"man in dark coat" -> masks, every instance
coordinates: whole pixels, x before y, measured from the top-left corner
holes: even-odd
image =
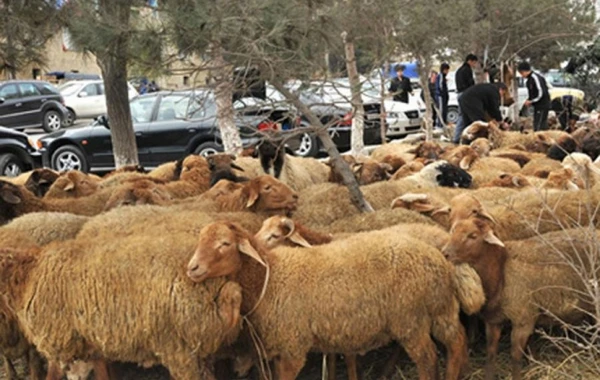
[[[457,95],[457,99],[459,102],[463,92],[464,92],[475,84],[473,69],[478,65],[478,59],[476,55],[472,54],[468,54],[463,65],[458,69],[455,75],[455,80]],[[459,116],[457,121],[454,139],[454,143],[459,143],[462,132],[467,125],[463,119],[460,107],[459,108]]]
[[[413,93],[412,87],[409,79],[403,76],[404,66],[399,64],[396,68],[397,77],[393,78],[389,88],[389,92],[393,94],[393,100],[402,102],[409,103],[409,94]]]
[[[436,127],[441,128],[447,123],[448,110],[449,94],[447,85],[447,81],[446,77],[451,67],[446,63],[442,63],[440,69],[440,74],[436,77],[435,96],[436,106],[439,111],[439,116],[436,120]]]
[[[500,110],[501,100],[507,90],[507,86],[503,83],[484,83],[472,86],[464,92],[459,100],[459,106],[463,115],[465,125],[467,126],[476,121],[485,121],[485,115],[486,113],[498,122],[502,122],[503,118]]]
[[[528,98],[523,105],[528,106],[533,106],[534,110],[534,131],[547,130],[548,128],[548,115],[551,103],[547,84],[545,78],[541,75],[532,71],[531,65],[527,62],[521,62],[517,68],[522,77],[527,80],[526,85],[528,92]]]

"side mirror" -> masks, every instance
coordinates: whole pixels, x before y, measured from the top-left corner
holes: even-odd
[[[108,129],[110,129],[110,128],[109,124],[108,119],[105,115],[101,115],[96,118],[97,123],[103,126]]]
[[[3,104],[5,102],[5,98],[4,97],[0,97],[0,104]]]
[[[88,96],[87,92],[83,91],[79,93],[78,96],[79,97],[81,98],[86,97]]]

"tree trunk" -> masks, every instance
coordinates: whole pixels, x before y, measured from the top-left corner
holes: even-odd
[[[364,197],[356,180],[348,164],[342,158],[338,150],[327,131],[327,129],[320,120],[310,109],[310,108],[300,101],[298,97],[289,91],[280,81],[273,79],[270,83],[282,94],[306,117],[311,125],[317,129],[316,133],[328,154],[333,164],[332,170],[341,176],[344,184],[348,188],[351,200],[360,212],[372,212],[375,211]]]
[[[356,156],[360,156],[365,154],[364,147],[364,121],[365,113],[362,100],[360,79],[357,68],[354,44],[352,37],[349,37],[347,32],[343,32],[342,35],[345,51],[346,67],[348,75],[351,93],[351,101],[353,112],[351,138],[351,153]]]
[[[129,45],[129,36],[126,31],[121,33],[105,51],[97,53],[97,60],[102,72],[105,88],[107,111],[110,127],[113,152],[116,168],[128,165],[135,165],[139,164],[135,134],[133,128],[131,112],[129,104],[127,80],[127,60]],[[121,25],[129,25],[131,9],[129,2],[107,1],[101,3],[103,17],[109,17],[119,21]]]
[[[434,123],[432,111],[433,100],[429,91],[429,74],[431,71],[431,64],[429,58],[423,55],[419,58],[419,79],[422,90],[424,97],[426,108],[425,113],[424,124],[425,122],[426,141],[433,141],[433,127]]]
[[[217,121],[223,143],[225,152],[229,154],[238,155],[242,152],[243,146],[239,131],[235,123],[234,117],[233,100],[233,82],[231,66],[225,62],[220,45],[216,44],[213,47],[213,62],[215,73],[215,99],[217,110]]]

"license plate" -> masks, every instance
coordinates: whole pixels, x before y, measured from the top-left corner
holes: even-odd
[[[368,119],[366,120],[376,120],[380,118],[380,115],[378,114],[367,114],[366,118]]]
[[[412,125],[419,125],[420,123],[419,119],[409,119],[409,124]]]

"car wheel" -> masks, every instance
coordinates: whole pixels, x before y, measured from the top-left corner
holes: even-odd
[[[59,130],[61,127],[63,122],[62,117],[59,112],[53,110],[49,110],[44,114],[43,123],[43,128],[45,132],[50,133]]]
[[[15,177],[21,174],[24,170],[24,165],[22,161],[15,155],[10,153],[0,155],[0,172],[2,176],[7,177]]]
[[[63,124],[65,127],[69,127],[73,125],[76,119],[76,116],[73,111],[69,109],[67,113],[67,116]]]
[[[319,154],[319,149],[317,137],[308,133],[305,133],[299,136],[299,141],[298,148],[294,150],[294,155],[301,157],[315,157]]]
[[[73,145],[67,145],[60,147],[52,154],[51,161],[51,168],[59,172],[73,170],[78,170],[84,172],[88,172],[88,166],[86,161],[84,155],[79,148]]]
[[[194,150],[194,154],[199,155],[205,157],[222,152],[223,150],[222,146],[216,143],[212,142],[206,142],[201,144]]]
[[[449,107],[448,112],[447,119],[448,123],[452,123],[455,124],[458,122],[459,116],[459,112],[458,107]]]

